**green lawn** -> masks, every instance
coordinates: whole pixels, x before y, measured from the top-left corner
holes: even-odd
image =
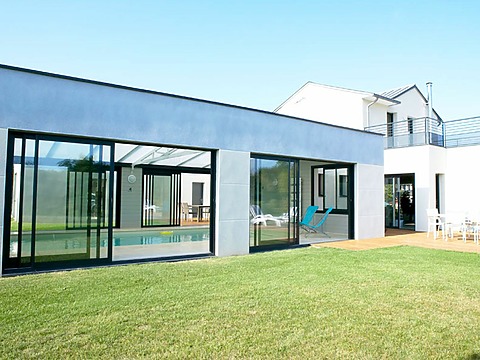
[[[397,247],[369,251],[355,252],[333,249],[306,248],[233,257],[182,262],[135,265],[7,278],[0,279],[0,357],[12,359],[28,358],[49,359],[84,358],[130,359],[135,358],[227,358],[316,359],[320,358],[371,359],[480,359],[480,258],[478,254],[449,252],[408,247]]]

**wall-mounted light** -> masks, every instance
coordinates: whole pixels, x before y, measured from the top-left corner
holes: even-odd
[[[134,168],[132,164],[131,173],[128,177],[127,180],[130,184],[134,184],[136,181],[136,177],[133,173],[133,168]]]

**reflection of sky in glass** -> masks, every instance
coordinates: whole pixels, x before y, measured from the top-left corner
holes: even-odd
[[[40,140],[39,155],[42,158],[73,159],[84,159],[92,156],[95,161],[98,161],[100,152],[103,152],[102,156],[105,160],[105,151],[109,149],[109,147],[100,145],[88,144],[83,144],[63,142],[41,141]]]

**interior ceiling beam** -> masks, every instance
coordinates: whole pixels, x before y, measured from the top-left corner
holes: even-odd
[[[119,159],[115,161],[120,163],[123,162],[130,162],[125,160],[129,159],[128,158],[140,150],[141,147],[144,147],[141,145],[135,145],[133,149],[129,151],[123,156]]]
[[[178,164],[177,165],[177,166],[181,166],[186,164],[186,163],[190,162],[195,159],[205,154],[205,152],[201,152],[197,154],[188,159],[187,159],[184,161]]]
[[[189,150],[179,151],[178,149],[174,149],[172,152],[166,153],[163,154],[157,157],[149,159],[146,159],[145,163],[151,164],[158,161],[181,157],[188,155],[196,155],[196,153],[198,152]]]
[[[143,164],[145,160],[149,157],[154,155],[155,153],[161,149],[163,148],[161,147],[157,147],[155,148],[154,148],[146,154],[138,159],[136,161],[132,162],[132,167],[136,166],[137,165]]]

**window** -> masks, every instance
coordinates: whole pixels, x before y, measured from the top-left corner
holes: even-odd
[[[409,134],[413,134],[414,130],[414,119],[412,117],[409,117],[407,118],[408,122],[408,132]]]
[[[394,134],[393,128],[394,118],[394,114],[392,113],[387,113],[387,135],[388,137],[392,137]]]
[[[337,210],[348,210],[348,206],[350,193],[349,177],[351,173],[346,165],[339,165],[338,167],[334,165],[327,165],[325,166],[316,166],[312,167],[312,182],[313,180],[312,193],[312,205],[319,206],[319,210],[323,211],[331,207]]]
[[[319,173],[321,174],[318,174],[318,196],[324,196],[324,177],[323,173]]]
[[[342,197],[347,197],[348,191],[348,179],[347,175],[339,175],[339,196]]]

